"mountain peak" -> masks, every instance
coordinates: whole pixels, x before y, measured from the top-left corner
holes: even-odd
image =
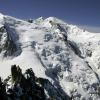
[[[10,75],[10,69],[9,71],[11,65],[19,65],[23,71],[23,73],[28,69],[31,67],[36,76],[36,77],[40,77],[46,79],[48,79],[53,85],[53,89],[57,90],[57,95],[59,95],[58,98],[62,93],[62,96],[67,95],[69,95],[72,99],[77,100],[90,100],[88,99],[100,100],[100,35],[98,34],[92,33],[85,31],[84,31],[76,26],[67,24],[67,23],[59,19],[54,17],[50,17],[45,19],[41,17],[33,21],[30,21],[31,23],[11,17],[7,16],[5,16],[5,20],[3,20],[3,16],[1,13],[1,17],[0,24],[4,25],[0,28],[0,75],[4,78]],[[50,89],[49,93],[53,95],[55,94]],[[52,85],[46,85],[49,87]],[[59,99],[52,98],[53,99],[58,100]]]
[[[1,12],[0,14],[0,21],[4,18],[5,14],[4,16]]]
[[[44,20],[48,21],[52,21],[54,23],[61,23],[65,24],[65,22],[60,19],[59,19],[56,17],[49,17]]]
[[[0,16],[4,16],[1,12],[0,15]]]

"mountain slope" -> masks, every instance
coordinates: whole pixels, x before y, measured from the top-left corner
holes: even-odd
[[[44,19],[42,17],[35,20],[31,23],[8,16],[7,16],[0,14],[0,25],[1,29],[4,28],[3,31],[4,32],[0,31],[0,48],[2,49],[0,55],[0,76],[5,78],[6,77],[10,74],[10,66],[15,64],[20,66],[23,70],[24,73],[26,69],[27,69],[31,67],[37,77],[41,77],[44,78],[49,79],[49,81],[60,90],[62,89],[69,96],[74,98],[74,100],[87,100],[91,99],[98,100],[100,99],[99,94],[100,90],[99,92],[100,86],[99,88],[100,80],[100,52],[100,34],[92,33],[86,31],[78,28],[77,26],[71,25],[68,24],[54,17],[51,17]],[[5,49],[5,45],[7,45],[6,47]]]

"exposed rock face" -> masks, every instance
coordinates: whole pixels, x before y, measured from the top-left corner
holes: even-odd
[[[7,29],[5,25],[1,27],[0,30],[0,53],[4,52],[3,53],[3,56],[7,57],[5,56],[11,56],[17,51],[17,47],[15,43],[14,42],[14,41],[11,36],[10,33],[7,32]]]
[[[2,82],[0,77],[0,99],[3,100],[71,100],[66,94],[66,96],[62,94],[61,93],[56,87],[52,85],[52,83],[47,79],[39,78],[38,79],[35,75],[32,69],[31,68],[26,70],[26,71],[23,75],[19,66],[14,65],[12,66],[11,67],[11,76],[7,76],[9,77]]]
[[[2,81],[0,77],[0,99],[3,100],[7,100],[6,87],[4,83]]]

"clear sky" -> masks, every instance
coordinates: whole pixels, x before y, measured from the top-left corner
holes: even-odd
[[[97,28],[95,29],[100,29],[100,0],[0,0],[0,12],[4,14],[12,16],[23,19],[36,18],[40,17],[41,16],[45,17],[54,16],[64,20],[69,23],[77,24],[78,25],[87,27],[87,26]]]

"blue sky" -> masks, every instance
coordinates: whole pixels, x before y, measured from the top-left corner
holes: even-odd
[[[45,17],[54,16],[64,20],[69,23],[76,24],[87,28],[87,27],[89,27],[88,29],[91,31],[91,27],[93,32],[93,28],[95,28],[95,31],[100,32],[100,0],[0,0],[0,12],[7,15],[13,16],[18,18],[25,19],[33,18],[33,19],[37,18],[41,16]]]

